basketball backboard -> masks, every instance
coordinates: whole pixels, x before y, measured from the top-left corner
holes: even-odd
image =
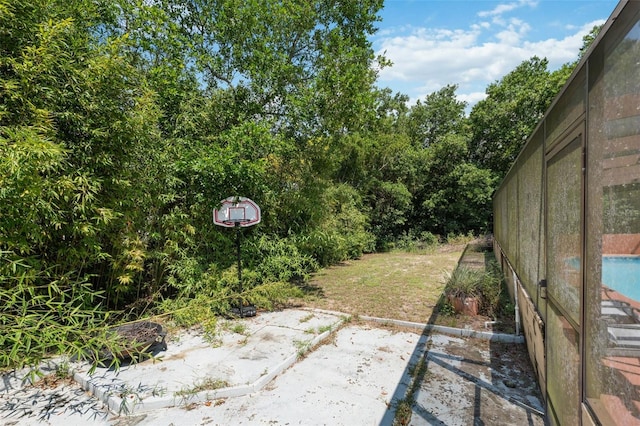
[[[260,222],[261,218],[261,212],[259,206],[254,202],[248,198],[244,197],[232,196],[221,201],[221,208],[213,210],[213,219],[215,224],[224,227],[236,227],[234,226],[246,227],[254,225]]]

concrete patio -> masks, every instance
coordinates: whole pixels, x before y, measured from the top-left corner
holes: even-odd
[[[24,385],[19,374],[5,375],[0,388],[0,423],[7,425],[47,424],[52,425],[261,425],[265,424],[344,425],[389,425],[394,422],[399,401],[411,401],[411,425],[466,425],[481,420],[485,424],[544,425],[541,398],[520,337],[437,327],[371,318],[352,319],[340,313],[295,309],[277,312],[259,313],[256,317],[228,322],[214,341],[208,341],[199,333],[183,331],[168,334],[168,350],[156,354],[156,358],[122,367],[118,372],[100,367],[91,375],[87,364],[73,364],[74,380],[47,386]],[[55,371],[55,364],[43,368]]]

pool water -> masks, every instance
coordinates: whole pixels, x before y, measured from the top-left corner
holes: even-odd
[[[634,300],[640,300],[640,256],[604,256],[602,260],[602,281],[604,285]]]

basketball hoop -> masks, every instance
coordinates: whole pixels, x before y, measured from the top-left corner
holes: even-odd
[[[241,292],[242,290],[242,270],[240,244],[240,228],[254,225],[260,222],[261,218],[261,212],[259,206],[249,199],[245,197],[234,196],[236,197],[229,197],[221,201],[221,208],[213,210],[213,220],[215,225],[231,228],[235,228],[236,232],[237,263],[238,275],[238,281]],[[255,307],[251,305],[244,307],[242,300],[239,307],[232,310],[232,312],[238,312],[240,318],[257,315]]]
[[[215,224],[224,227],[246,227],[254,225],[260,222],[261,218],[261,212],[259,206],[251,200],[245,197],[229,197],[221,201],[221,208],[213,210],[213,219]]]

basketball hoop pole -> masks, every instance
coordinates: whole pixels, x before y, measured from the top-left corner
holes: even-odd
[[[243,318],[243,305],[242,294],[243,290],[242,279],[241,253],[240,234],[240,222],[236,222],[234,228],[235,228],[236,236],[237,260],[238,278],[239,282],[240,302],[239,310],[240,314],[240,318]]]

